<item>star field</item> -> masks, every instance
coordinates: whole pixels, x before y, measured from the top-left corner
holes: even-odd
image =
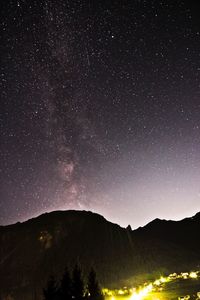
[[[199,2],[194,1],[160,1],[152,0],[116,1],[46,0],[42,1],[26,0],[3,0],[1,4],[1,35],[0,50],[1,54],[0,75],[1,102],[0,115],[0,224],[6,224],[21,221],[47,211],[62,209],[84,209],[96,211],[113,221],[125,226],[130,224],[134,227],[140,226],[155,218],[179,219],[193,214],[200,210],[200,42]]]

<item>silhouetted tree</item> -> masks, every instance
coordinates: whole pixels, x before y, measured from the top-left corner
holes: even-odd
[[[102,293],[98,282],[96,277],[96,273],[93,268],[92,268],[88,276],[88,286],[87,284],[88,290],[88,298],[92,300],[103,300],[104,298]]]
[[[63,277],[61,281],[60,287],[59,298],[61,300],[71,300],[72,298],[72,283],[70,275],[67,268],[66,267],[65,273],[64,271]]]
[[[58,288],[55,280],[53,276],[51,276],[47,283],[46,289],[45,287],[43,290],[44,300],[57,300],[58,298]]]
[[[82,277],[82,273],[80,267],[77,265],[76,264],[73,271],[72,282],[72,295],[74,299],[75,300],[82,300],[84,297],[84,285]]]

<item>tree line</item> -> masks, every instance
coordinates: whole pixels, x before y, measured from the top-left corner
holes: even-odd
[[[44,300],[99,300],[103,300],[104,298],[99,285],[97,278],[96,273],[92,267],[88,275],[86,285],[84,282],[81,269],[76,264],[73,270],[71,275],[66,267],[66,269],[60,282],[58,283],[53,276],[50,277],[45,288],[44,287],[43,292]]]

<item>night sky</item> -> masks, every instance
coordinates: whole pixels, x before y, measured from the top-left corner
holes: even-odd
[[[123,226],[130,224],[134,228],[141,226],[155,218],[180,219],[200,211],[200,4],[194,1],[146,0],[95,0],[40,0],[1,0],[1,31],[0,50],[1,54],[0,83],[1,94],[0,111],[0,224],[6,224],[21,221],[52,210],[78,209],[90,210],[103,214],[106,218]]]

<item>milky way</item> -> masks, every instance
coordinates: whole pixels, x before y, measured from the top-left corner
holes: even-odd
[[[141,226],[156,217],[178,219],[191,215],[200,210],[200,21],[200,5],[194,1],[158,1],[154,0],[116,1],[65,1],[3,0],[1,12],[1,41],[0,45],[1,57],[0,81],[1,95],[0,122],[0,224],[6,224],[21,221],[45,212],[62,209],[84,209],[99,212],[112,221],[117,222],[123,226],[130,224],[134,227]]]

